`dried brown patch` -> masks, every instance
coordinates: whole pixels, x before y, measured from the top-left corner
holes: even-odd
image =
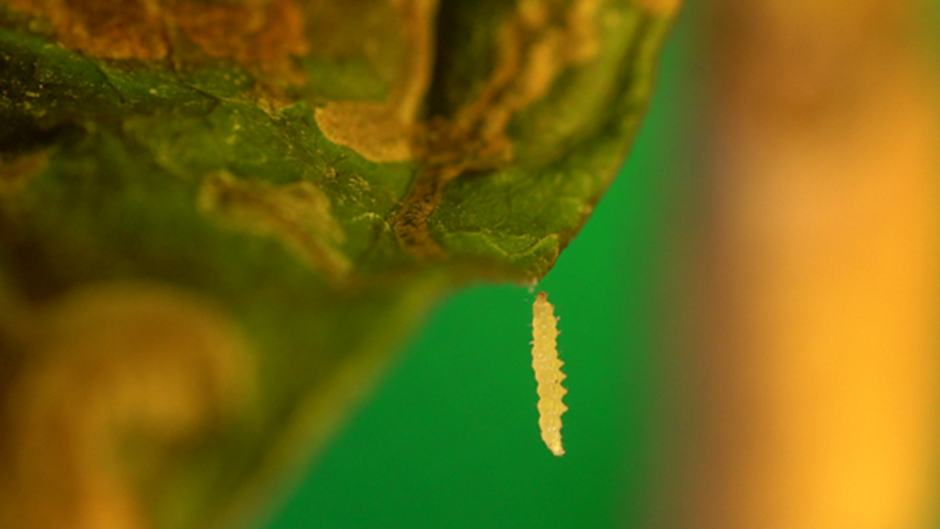
[[[8,0],[9,5],[15,9],[48,19],[53,29],[63,44],[91,56],[115,59],[135,58],[145,60],[154,60],[163,58],[168,54],[169,47],[164,28],[163,10],[158,0]]]
[[[443,253],[428,232],[427,219],[440,202],[443,190],[447,183],[468,171],[492,170],[512,160],[512,144],[505,131],[512,117],[546,95],[563,69],[590,61],[600,49],[594,21],[602,0],[582,0],[569,4],[551,0],[521,0],[515,15],[502,26],[499,35],[497,64],[478,99],[459,110],[453,118],[432,123],[423,148],[427,164],[395,217],[394,227],[399,243],[420,257],[433,258]]]
[[[404,161],[412,158],[413,133],[422,101],[430,83],[434,54],[433,25],[437,0],[390,0],[397,9],[399,22],[406,49],[402,76],[385,102],[332,102],[316,111],[317,123],[323,133],[331,142],[351,148],[368,160],[375,162],[389,162]]]
[[[14,9],[47,19],[61,42],[70,48],[91,56],[113,59],[159,60],[166,58],[174,47],[173,38],[175,28],[209,57],[232,59],[250,70],[278,77],[292,83],[303,83],[304,75],[294,64],[293,58],[307,53],[308,47],[304,34],[304,17],[295,0],[265,0],[217,3],[213,2],[161,0],[8,0]]]
[[[203,52],[212,57],[233,59],[253,70],[280,77],[289,82],[299,84],[305,81],[304,75],[294,63],[294,58],[305,54],[310,50],[304,34],[304,21],[302,12],[295,0],[272,0],[261,4],[204,3],[195,1],[181,2],[172,8],[174,21],[190,41],[197,44]]]
[[[199,206],[205,211],[220,215],[234,225],[257,235],[275,237],[300,256],[304,263],[312,269],[325,272],[330,279],[341,281],[351,269],[351,261],[337,248],[345,241],[345,235],[340,225],[332,215],[330,199],[311,182],[300,182],[279,186],[261,181],[241,181],[226,173],[212,173],[205,178],[199,197]]]
[[[396,110],[386,103],[368,102],[336,102],[316,111],[317,124],[326,137],[333,143],[350,147],[366,159],[376,162],[390,162],[408,160],[412,155],[412,129],[401,120]]]
[[[41,310],[24,310],[23,326],[34,332],[20,330],[19,365],[10,385],[0,388],[3,427],[0,431],[0,526],[9,527],[151,527],[140,484],[151,482],[162,472],[162,464],[175,448],[208,436],[221,424],[237,420],[254,392],[254,372],[246,344],[233,324],[202,301],[162,286],[113,285],[92,287],[70,295]]]
[[[42,151],[7,159],[0,155],[0,197],[12,196],[23,190],[30,180],[42,172],[48,162],[48,152]]]

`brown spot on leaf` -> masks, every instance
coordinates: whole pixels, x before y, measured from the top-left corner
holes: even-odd
[[[323,133],[331,142],[351,148],[368,160],[375,162],[389,162],[404,161],[412,158],[413,134],[421,104],[430,82],[434,54],[433,23],[437,0],[390,0],[397,9],[399,23],[406,50],[401,76],[385,102],[332,102],[316,111],[317,124]]]
[[[324,271],[331,280],[342,280],[351,268],[350,260],[337,248],[345,241],[345,235],[341,227],[331,213],[330,199],[312,183],[304,181],[278,186],[262,181],[240,180],[225,172],[210,174],[204,179],[199,198],[199,206],[205,211],[220,215],[235,226],[257,235],[275,237],[298,255],[310,269]]]
[[[154,60],[163,58],[167,55],[169,47],[165,34],[162,8],[158,0],[7,0],[14,9],[46,18],[63,44],[91,56],[118,59],[138,58],[144,60]]]
[[[376,162],[389,162],[409,160],[412,156],[412,129],[401,120],[397,111],[388,104],[375,102],[333,102],[316,111],[317,124],[328,140],[335,144],[349,147],[368,160]]]
[[[304,75],[294,64],[294,58],[307,52],[308,47],[304,34],[304,18],[296,0],[263,0],[232,2],[153,0],[7,0],[14,9],[47,19],[51,27],[63,44],[90,56],[114,59],[139,59],[147,61],[164,59],[177,47],[174,39],[182,35],[208,57],[231,59],[251,71],[293,83],[303,83]]]
[[[195,43],[209,56],[220,58],[231,58],[255,71],[278,76],[291,83],[300,84],[305,81],[304,75],[294,63],[294,58],[306,54],[309,47],[304,35],[304,21],[302,12],[294,0],[269,0],[271,1],[240,4],[234,3],[209,3],[193,1],[181,2],[172,8],[174,20],[188,39]]]

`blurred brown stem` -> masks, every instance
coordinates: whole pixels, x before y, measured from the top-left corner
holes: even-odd
[[[712,7],[710,60],[714,69],[709,126],[710,215],[700,283],[704,301],[696,325],[696,373],[701,383],[698,413],[704,426],[690,446],[685,478],[690,491],[677,524],[690,527],[927,527],[934,519],[938,361],[937,350],[938,133],[936,91],[917,31],[916,4],[883,0],[811,2],[723,0]]]

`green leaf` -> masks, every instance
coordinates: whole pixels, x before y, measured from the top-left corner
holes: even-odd
[[[673,14],[626,0],[454,1],[436,4],[432,0],[157,2],[146,9],[128,0],[103,9],[93,0],[58,6],[31,0],[0,2],[0,348],[3,363],[0,455],[9,464],[0,477],[0,520],[9,525],[228,525],[256,512],[289,471],[314,452],[439,297],[475,279],[533,284],[544,276],[590,215],[625,157],[649,99],[656,57]]]

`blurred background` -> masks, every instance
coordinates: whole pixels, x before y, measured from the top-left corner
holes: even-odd
[[[938,525],[938,357],[938,159],[938,0],[723,1],[687,3],[669,44],[653,105],[627,164],[589,222],[538,289],[548,292],[560,318],[559,348],[568,373],[563,458],[553,457],[540,440],[530,352],[532,290],[479,285],[444,303],[321,458],[303,470],[291,496],[257,526],[269,528],[612,527],[922,527]]]

